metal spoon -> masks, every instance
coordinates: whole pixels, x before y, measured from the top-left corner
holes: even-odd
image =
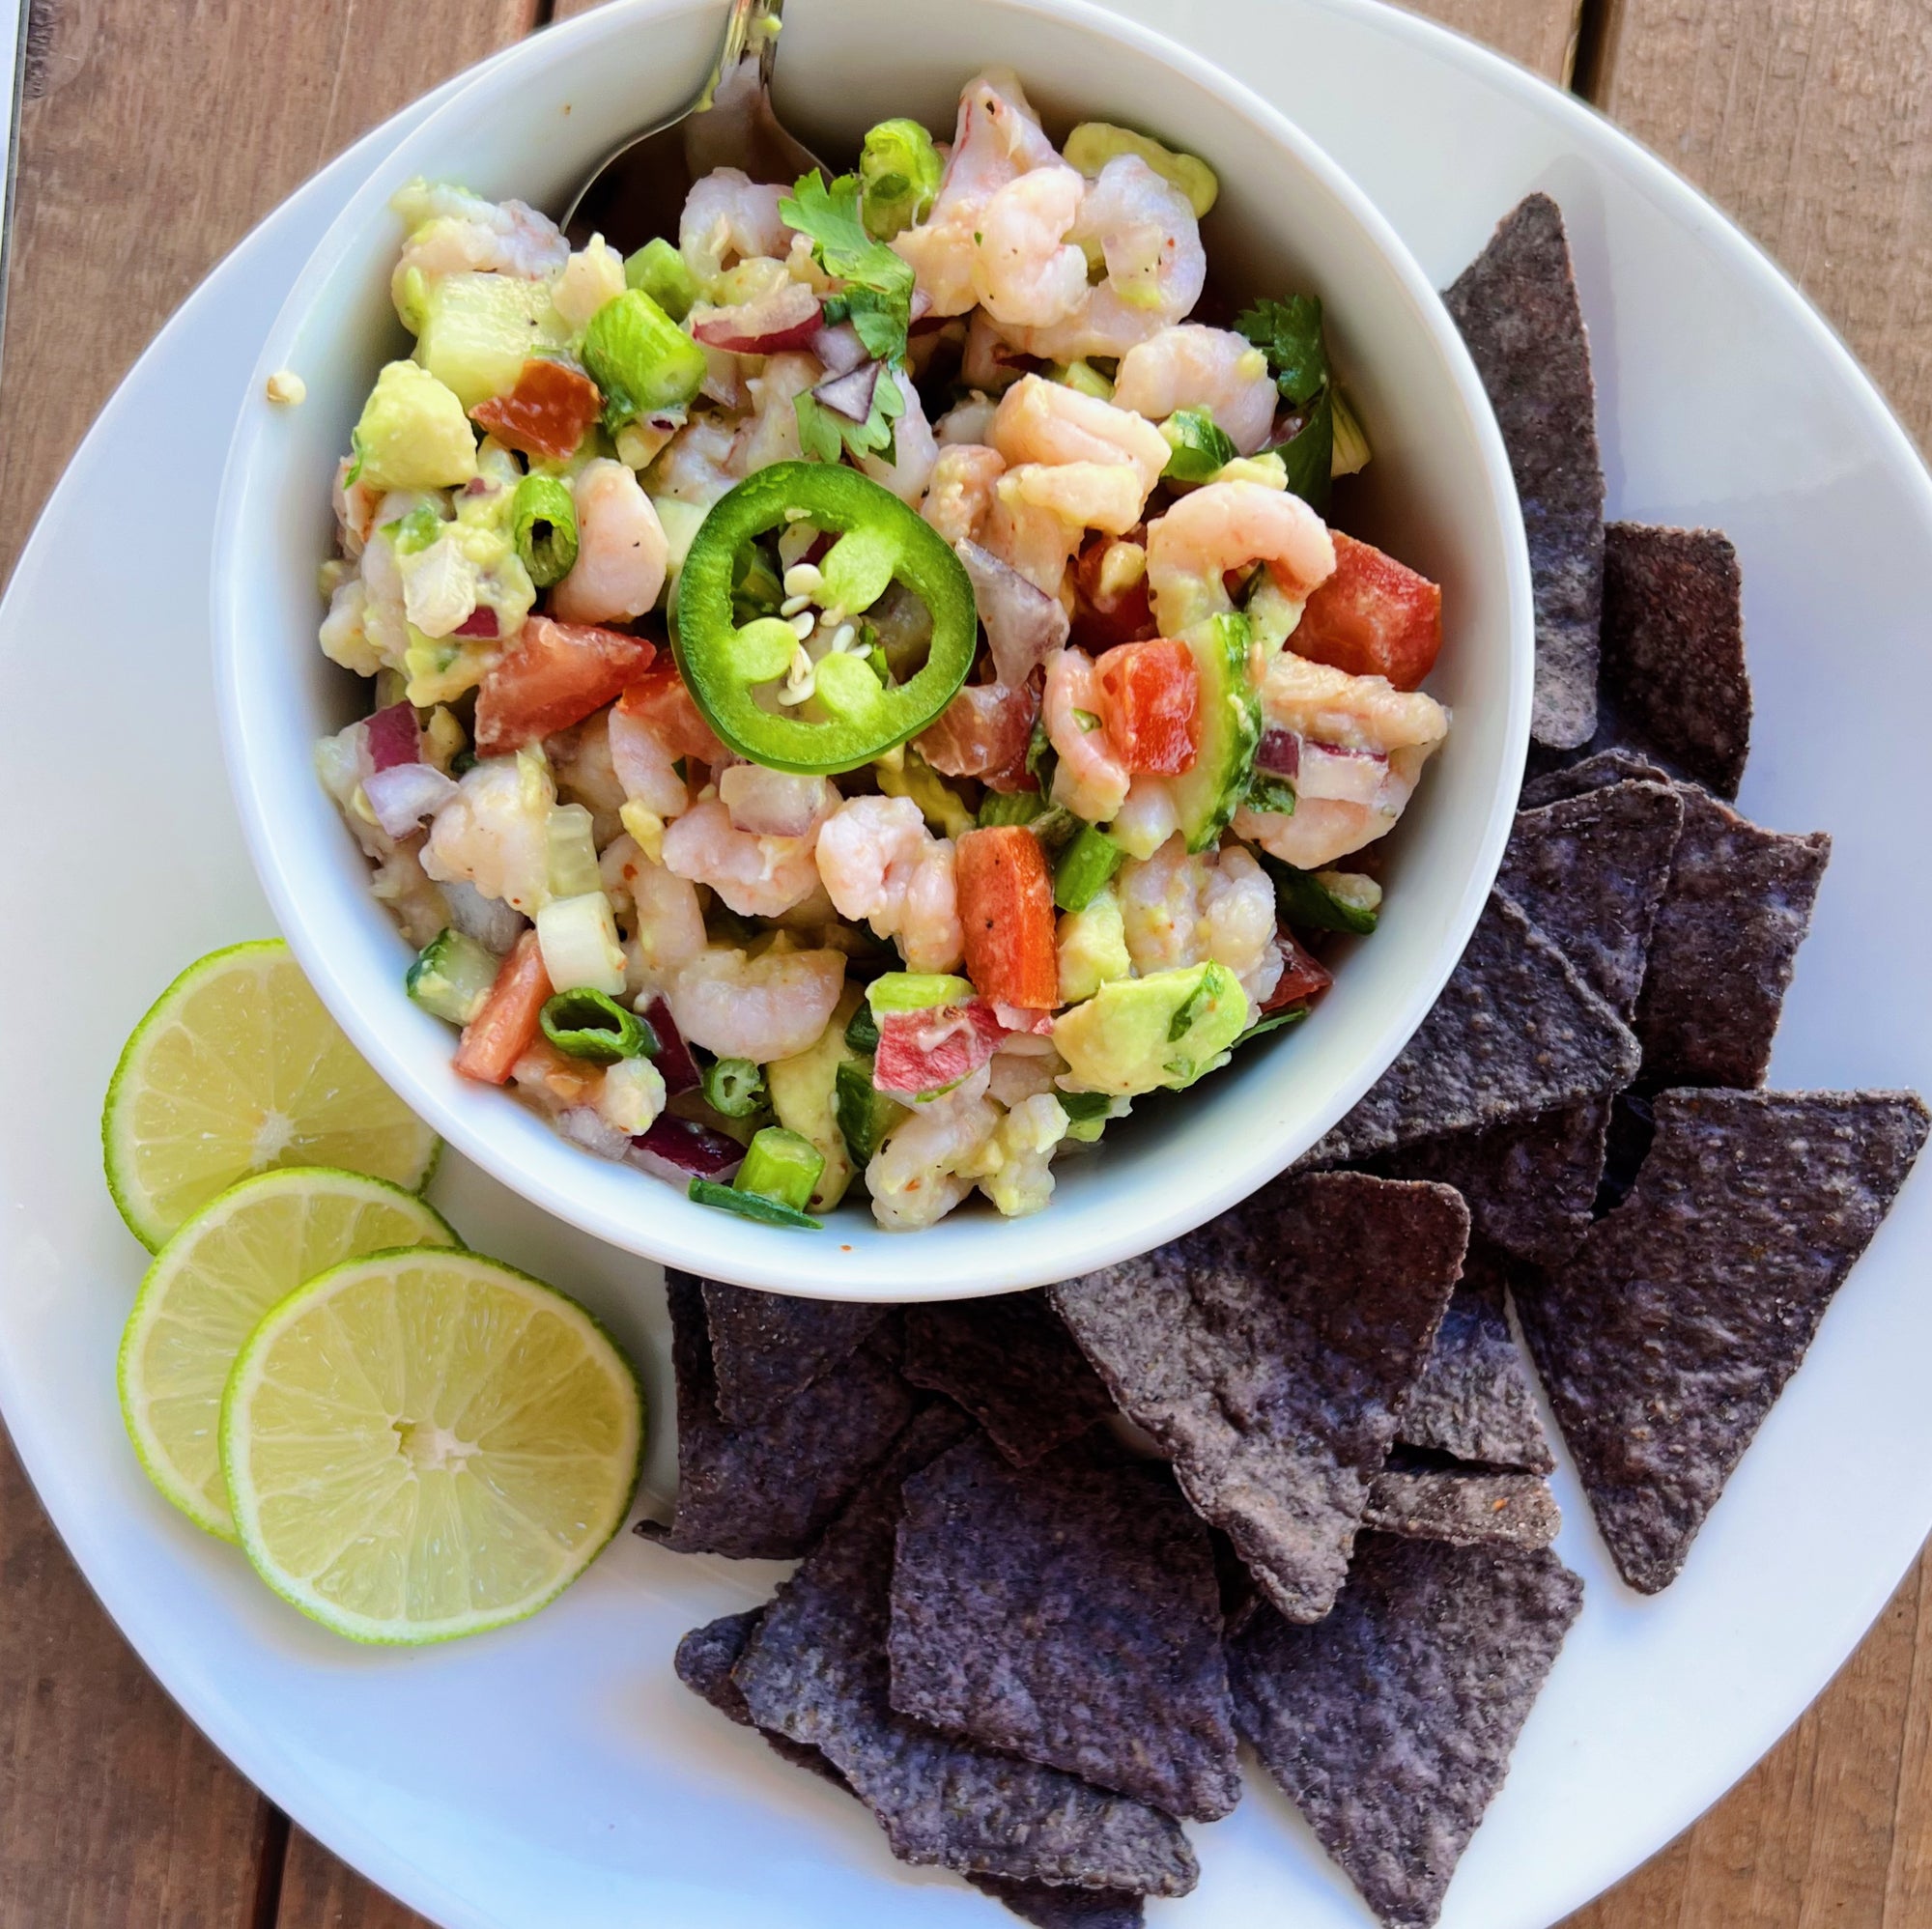
[[[581,246],[596,232],[626,253],[658,235],[676,236],[678,216],[692,183],[719,166],[737,166],[756,183],[789,184],[823,164],[779,124],[769,94],[784,0],[732,0],[718,60],[703,89],[687,107],[621,144],[599,164],[572,201],[560,224],[574,246]]]

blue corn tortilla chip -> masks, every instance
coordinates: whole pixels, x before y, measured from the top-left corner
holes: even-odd
[[[984,1438],[969,1438],[907,1482],[893,1578],[890,1644],[892,1706],[915,1719],[1197,1820],[1217,1820],[1237,1805],[1240,1783],[1221,1645],[1222,1620],[1208,1530],[1181,1496],[1167,1464],[1138,1459],[1104,1435],[1069,1444],[1026,1470],[1012,1468]]]
[[[948,1406],[923,1411],[772,1602],[733,1673],[755,1724],[820,1749],[871,1810],[900,1859],[1025,1883],[1166,1895],[1185,1894],[1198,1881],[1198,1865],[1184,1834],[1172,1816],[1050,1769],[928,1730],[892,1708],[887,1649],[895,1546],[904,1481],[962,1436],[971,1424]]]
[[[1114,1408],[1105,1389],[1040,1291],[911,1306],[904,1313],[904,1376],[915,1385],[943,1394],[972,1413],[1003,1454],[1015,1465],[1027,1466],[1107,1417]]]
[[[1293,1626],[1263,1608],[1229,1646],[1237,1725],[1325,1848],[1388,1929],[1431,1929],[1462,1855],[1504,1778],[1519,1734],[1581,1605],[1582,1583],[1548,1549],[1474,1546],[1368,1533],[1333,1613],[1320,1625]]]
[[[1720,531],[1611,523],[1605,532],[1598,746],[1616,746],[1649,757],[1725,799],[1736,799],[1748,752],[1753,699],[1746,663],[1740,571],[1734,547]]]
[[[702,1284],[719,1416],[731,1426],[751,1425],[767,1418],[788,1399],[852,1354],[885,1319],[889,1310],[883,1305],[806,1299],[706,1280]]]
[[[1369,1488],[1393,1443],[1400,1405],[1420,1374],[1462,1265],[1468,1231],[1467,1207],[1449,1188],[1333,1172],[1279,1180],[1227,1214],[1151,1253],[1050,1289],[1057,1309],[1126,1414],[1173,1462],[1183,1492],[1205,1518],[1228,1534],[1263,1590],[1288,1617],[1314,1621],[1328,1611],[1342,1583]]]
[[[1630,751],[1612,748],[1533,773],[1523,786],[1520,801],[1521,809],[1530,809],[1592,791],[1607,784],[1628,780],[1668,782],[1669,775],[1657,764]]]
[[[1502,1123],[1612,1093],[1633,1082],[1641,1056],[1636,1039],[1612,1009],[1585,983],[1564,954],[1505,894],[1495,892],[1442,994],[1390,1068],[1354,1108],[1298,1162],[1301,1168],[1358,1162],[1417,1140]]]
[[[1506,1276],[1495,1255],[1473,1241],[1424,1369],[1401,1404],[1396,1434],[1397,1444],[1492,1468],[1548,1474],[1556,1465],[1532,1392],[1523,1359],[1508,1321],[1505,1300]]]
[[[1531,194],[1500,223],[1490,243],[1442,297],[1470,353],[1497,418],[1516,481],[1529,551],[1536,617],[1536,675],[1531,728],[1534,741],[1563,751],[1589,743],[1596,728],[1600,626],[1604,595],[1605,487],[1596,430],[1595,392],[1587,336],[1560,210],[1548,196]]]
[[[679,1484],[671,1526],[641,1522],[638,1532],[676,1552],[711,1552],[737,1558],[789,1558],[805,1552],[870,1468],[882,1459],[913,1413],[916,1395],[889,1362],[868,1347],[854,1352],[839,1370],[801,1389],[755,1426],[730,1426],[719,1416],[706,1311],[699,1281],[672,1270],[667,1274],[676,1382]]]
[[[1679,785],[1686,812],[1667,891],[1658,913],[1645,980],[1634,1023],[1643,1050],[1641,1084],[1646,1090],[1693,1085],[1746,1088],[1763,1083],[1785,995],[1831,852],[1829,835],[1797,836],[1762,829],[1692,785]]]
[[[1122,1892],[1065,1888],[969,1876],[968,1881],[1037,1929],[1140,1929],[1146,1919],[1141,1896]],[[685,1635],[676,1650],[675,1668],[680,1680],[704,1701],[738,1725],[756,1728],[732,1672],[765,1610],[757,1608],[723,1617]],[[819,1750],[770,1731],[758,1730],[768,1745],[782,1758],[852,1793],[850,1786]]]
[[[1535,1474],[1470,1467],[1452,1462],[1435,1463],[1429,1457],[1405,1456],[1400,1447],[1372,1485],[1364,1520],[1364,1529],[1463,1546],[1506,1545],[1526,1547],[1548,1546],[1560,1529],[1561,1516],[1547,1481]]]
[[[1691,1543],[1769,1409],[1804,1357],[1825,1310],[1879,1226],[1925,1141],[1928,1114],[1917,1095],[1900,1092],[1771,1092],[1688,1090],[1660,1092],[1654,1102],[1656,1135],[1628,1199],[1597,1223],[1571,1262],[1554,1275],[1520,1275],[1511,1282],[1524,1333],[1610,1553],[1632,1587],[1657,1593],[1680,1573]]]

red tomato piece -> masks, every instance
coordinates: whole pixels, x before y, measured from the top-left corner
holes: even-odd
[[[517,640],[483,679],[477,697],[474,733],[477,754],[487,757],[506,753],[575,724],[616,697],[650,665],[656,652],[652,641],[609,629],[561,623],[535,613],[528,617]]]
[[[1039,700],[1030,686],[1018,690],[1001,684],[962,686],[936,722],[918,737],[915,745],[931,767],[943,775],[983,778],[1006,771],[1017,760],[1023,764]]]
[[[513,390],[486,401],[471,411],[471,420],[509,447],[529,456],[560,462],[571,457],[599,416],[604,403],[599,388],[587,375],[557,360],[531,357],[524,363]]]
[[[1166,775],[1182,774],[1193,767],[1199,745],[1199,672],[1191,651],[1180,641],[1159,638],[1116,646],[1097,659],[1101,718],[1109,738],[1128,772]]]
[[[956,846],[955,870],[958,913],[964,933],[966,974],[981,997],[991,1002],[1035,1009],[1051,1008],[1059,1004],[1056,930],[1051,875],[1039,840],[1023,825],[975,828],[961,836]]]
[[[1262,1007],[1264,1012],[1271,1012],[1312,999],[1332,984],[1332,975],[1284,927],[1277,927],[1277,943],[1286,960],[1283,975]]]
[[[874,1055],[874,1087],[908,1100],[931,1095],[958,1083],[988,1062],[1006,1034],[989,1003],[978,998],[966,1004],[876,1014],[880,1039]]]
[[[691,758],[714,767],[732,760],[699,711],[673,661],[666,661],[652,666],[644,675],[633,679],[623,693],[619,706],[625,715],[642,723],[673,757]]]
[[[1370,545],[1332,530],[1336,560],[1335,572],[1312,593],[1288,645],[1295,654],[1355,675],[1383,676],[1399,691],[1416,690],[1433,668],[1442,643],[1440,587]]]
[[[541,1009],[553,992],[534,929],[526,930],[503,963],[480,1011],[463,1031],[453,1064],[460,1076],[501,1086],[537,1038]]]

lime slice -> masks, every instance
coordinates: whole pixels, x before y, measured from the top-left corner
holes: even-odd
[[[310,988],[284,943],[278,940],[244,944],[213,953],[186,969],[156,1001],[125,1046],[108,1091],[101,1126],[108,1187],[128,1227],[154,1251],[190,1216],[239,1179],[277,1167],[325,1166],[368,1173],[415,1190],[427,1178],[439,1144],[434,1134],[388,1091],[349,1042]]]
[[[309,1282],[270,1311],[238,1358],[222,1402],[221,1454],[242,1546],[269,1584],[303,1612],[354,1640],[415,1645],[481,1631],[530,1615],[581,1574],[624,1520],[639,1474],[642,1402],[634,1372],[593,1319],[562,1294],[501,1264],[462,1253],[416,1249],[349,1262]]]
[[[442,1218],[420,1199],[384,1180],[331,1169],[289,1168],[242,1181],[188,1219],[150,1265],[125,1331],[119,1357],[119,1385],[124,1420],[142,1463],[159,1490],[197,1524],[224,1540],[237,1539],[220,1464],[218,1433],[221,1397],[236,1358],[264,1314],[304,1281],[345,1261],[409,1245],[451,1247],[461,1243]]]

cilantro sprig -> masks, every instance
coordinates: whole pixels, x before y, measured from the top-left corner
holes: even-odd
[[[793,398],[804,454],[836,465],[846,448],[857,458],[876,454],[889,464],[896,463],[895,421],[904,412],[905,401],[891,369],[879,370],[867,421],[860,423],[820,402],[808,390]]]
[[[815,172],[800,177],[792,195],[780,202],[780,215],[786,225],[810,238],[819,266],[842,286],[824,306],[827,323],[849,320],[868,354],[890,364],[900,361],[905,353],[915,277],[912,267],[884,242],[872,239],[866,231],[860,212],[860,184],[857,175],[842,175],[827,185]]]
[[[1286,468],[1289,489],[1319,510],[1325,510],[1329,499],[1334,438],[1332,374],[1323,338],[1321,304],[1318,297],[1295,295],[1284,301],[1264,298],[1236,318],[1236,329],[1263,352],[1283,400],[1300,418],[1293,436],[1262,452],[1279,454]]]

